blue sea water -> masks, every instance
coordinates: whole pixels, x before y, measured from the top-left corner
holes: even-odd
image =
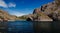
[[[36,32],[45,33],[52,33],[52,31],[55,32],[60,32],[60,22],[40,22],[42,21],[38,22],[26,21],[10,21],[8,22],[0,22],[0,31],[0,32],[13,33],[38,33]],[[1,27],[5,27],[3,28],[1,28]]]
[[[34,33],[33,24],[32,22],[24,21],[17,21],[11,22],[12,21],[8,22],[8,33]]]

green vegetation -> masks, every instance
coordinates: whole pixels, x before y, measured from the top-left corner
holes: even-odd
[[[57,10],[58,8],[55,6],[53,9],[53,11]]]
[[[2,18],[4,17],[0,16],[1,19],[4,19]]]
[[[58,14],[60,17],[60,11],[59,9]]]
[[[36,18],[40,16],[41,16],[41,15],[37,13],[38,14],[34,14],[35,19]]]
[[[22,16],[17,18],[21,19],[27,19],[27,17],[25,16]]]
[[[60,7],[60,0],[55,0],[58,7],[59,5]]]

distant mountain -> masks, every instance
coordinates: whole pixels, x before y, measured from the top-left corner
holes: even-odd
[[[32,20],[32,21],[57,21],[60,20],[60,0],[56,0],[52,2],[51,3],[45,4],[43,6],[41,6],[41,8],[34,9],[33,14],[32,15],[30,15],[30,17],[27,18],[27,20]],[[32,15],[33,15],[33,16]],[[32,16],[32,17],[31,17]]]

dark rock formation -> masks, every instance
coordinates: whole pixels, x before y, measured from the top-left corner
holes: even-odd
[[[33,21],[29,18],[27,18],[27,21]]]

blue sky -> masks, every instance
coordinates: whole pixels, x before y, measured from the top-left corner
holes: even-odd
[[[10,14],[20,16],[28,14],[31,14],[35,8],[39,8],[41,5],[46,4],[53,1],[54,0],[0,0],[0,8],[1,8],[9,12]]]

